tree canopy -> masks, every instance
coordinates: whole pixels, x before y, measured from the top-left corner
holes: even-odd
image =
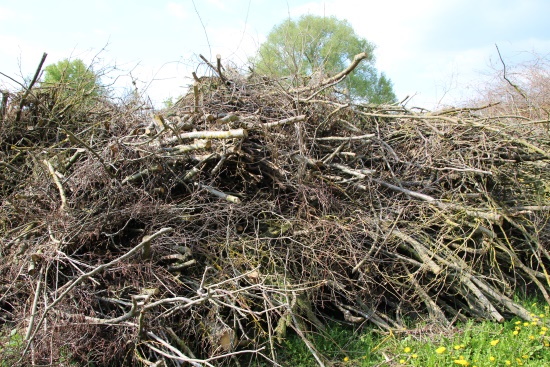
[[[64,92],[83,97],[93,96],[97,96],[101,94],[101,87],[98,75],[90,68],[86,66],[82,60],[78,59],[73,60],[65,59],[54,64],[49,65],[44,69],[45,73],[44,80],[42,86],[61,86]]]
[[[266,41],[261,45],[255,61],[255,68],[259,73],[276,76],[294,76],[302,79],[307,76],[320,77],[329,76],[337,73],[344,69],[353,59],[356,54],[366,52],[368,56],[367,60],[362,62],[346,79],[342,84],[351,98],[362,100],[372,103],[381,103],[394,102],[396,98],[391,81],[383,73],[379,74],[374,65],[374,45],[365,39],[358,36],[348,22],[334,17],[323,17],[308,15],[295,20],[286,20],[271,31]]]

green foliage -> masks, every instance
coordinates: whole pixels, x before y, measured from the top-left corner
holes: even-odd
[[[394,102],[396,100],[391,81],[383,74],[379,75],[377,70],[374,66],[374,59],[373,52],[375,47],[365,39],[358,36],[348,22],[334,17],[321,17],[309,15],[295,20],[287,20],[273,29],[268,36],[266,42],[261,45],[255,63],[256,70],[261,74],[273,76],[293,76],[300,81],[310,75],[317,75],[323,77],[333,75],[346,68],[356,55],[362,52],[367,52],[368,59],[362,62],[346,79],[342,84],[352,98],[374,103]]]
[[[377,343],[380,343],[380,337],[373,332],[361,334],[354,332],[351,328],[347,328],[337,324],[330,324],[324,332],[312,335],[311,341],[319,353],[332,362],[345,364],[354,359],[357,363],[351,365],[362,366],[372,366],[376,365],[384,360],[382,355],[375,353]],[[317,366],[317,363],[307,347],[299,336],[293,334],[285,342],[280,354],[283,366],[308,367]]]
[[[98,96],[102,94],[102,90],[99,78],[93,70],[86,66],[82,60],[78,59],[72,60],[65,59],[55,64],[50,64],[44,69],[45,73],[44,81],[42,82],[42,86],[47,87],[54,87],[60,90],[63,97],[73,96],[79,99],[84,99]]]
[[[477,323],[472,321],[455,325],[454,331],[446,335],[432,334],[427,330],[423,332],[422,324],[411,325],[416,328],[402,334],[392,334],[380,335],[374,327],[363,329],[360,333],[336,324],[329,325],[325,333],[312,336],[311,340],[319,352],[335,366],[354,366],[369,367],[380,366],[387,357],[393,362],[387,365],[418,367],[467,366],[471,367],[516,366],[547,367],[550,360],[550,308],[544,301],[538,302],[524,299],[521,303],[531,311],[532,320],[528,322],[515,318],[501,324],[489,321]],[[301,339],[295,335],[290,335],[279,353],[281,364],[285,366],[314,367],[317,363]]]
[[[475,366],[479,367],[502,366],[528,366],[539,367],[548,366],[547,361],[550,361],[550,341],[548,337],[548,306],[541,308],[534,304],[531,308],[533,320],[529,322],[523,321],[516,318],[501,324],[490,322],[475,323],[471,321],[461,325],[457,325],[461,331],[452,335],[430,343],[410,337],[390,342],[387,350],[400,362],[400,366],[428,367],[445,366]]]
[[[169,97],[162,102],[164,106],[164,108],[168,109],[173,107],[174,105],[174,101],[173,97]]]
[[[20,355],[22,349],[24,345],[23,335],[18,332],[17,329],[14,329],[9,332],[3,329],[0,332],[0,367],[7,367],[13,365],[12,363],[14,363]]]

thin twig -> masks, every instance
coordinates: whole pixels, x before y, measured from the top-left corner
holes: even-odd
[[[33,78],[30,83],[25,93],[21,99],[19,107],[17,113],[15,122],[19,122],[20,121],[22,110],[28,96],[29,95],[32,88],[38,79],[39,76],[47,56],[47,53],[44,52],[42,56],[41,60]]]
[[[527,100],[528,99],[524,92],[515,84],[513,83],[507,78],[506,73],[506,65],[502,57],[499,49],[497,44],[495,44],[495,46],[501,62],[503,66],[503,77],[522,97]]]
[[[129,258],[136,253],[141,250],[141,248],[163,234],[169,233],[174,229],[170,228],[163,228],[152,235],[145,236],[139,244],[123,255],[113,260],[106,264],[102,264],[91,271],[80,276],[66,287],[66,289],[51,303],[46,307],[31,336],[27,340],[27,344],[21,356],[20,361],[26,354],[37,333],[40,329],[49,311],[53,309],[59,302],[65,298],[70,291],[87,279],[97,274],[102,271],[107,269],[120,262]]]

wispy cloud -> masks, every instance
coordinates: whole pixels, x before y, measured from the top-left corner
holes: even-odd
[[[167,5],[167,9],[170,14],[175,17],[180,19],[184,19],[188,18],[189,14],[183,5],[178,3],[173,2],[169,2]]]
[[[16,13],[10,9],[4,7],[0,7],[0,21],[12,20],[16,17]]]
[[[207,2],[219,10],[224,10],[226,7],[224,2],[220,0],[206,0]]]

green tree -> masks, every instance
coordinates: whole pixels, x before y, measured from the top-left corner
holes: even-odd
[[[78,59],[72,60],[65,59],[54,64],[50,64],[44,69],[45,73],[44,80],[41,86],[58,88],[63,97],[71,96],[81,99],[86,99],[90,97],[98,96],[102,94],[102,90],[98,75],[93,70],[86,66],[82,60]]]
[[[256,71],[262,74],[274,76],[293,76],[300,81],[309,76],[318,78],[333,75],[344,69],[353,59],[356,54],[366,52],[368,56],[346,79],[341,85],[343,89],[352,99],[366,101],[370,103],[383,103],[394,102],[396,98],[391,81],[383,73],[379,74],[374,65],[374,59],[373,52],[375,47],[365,39],[358,36],[348,22],[334,17],[323,17],[308,15],[295,20],[287,20],[273,29],[268,36],[267,40],[261,45],[257,56],[254,60]]]

